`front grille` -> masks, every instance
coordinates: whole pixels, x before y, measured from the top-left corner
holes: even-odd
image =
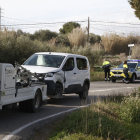
[[[111,72],[114,74],[122,74],[124,72]]]

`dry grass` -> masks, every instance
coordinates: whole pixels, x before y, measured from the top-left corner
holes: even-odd
[[[140,59],[140,44],[136,44],[132,49],[131,57],[135,59]]]
[[[139,42],[140,38],[139,40],[140,37],[136,34],[131,34],[127,36],[125,36],[122,34],[123,35],[118,35],[114,33],[106,33],[106,34],[102,36],[102,43],[106,52],[113,54],[116,54],[125,53],[127,56],[129,52],[128,44],[134,44],[138,42]]]
[[[87,33],[86,29],[83,29],[78,27],[74,29],[73,30],[72,32],[68,34],[68,37],[71,47],[78,46],[84,46],[87,40],[87,36],[86,31]]]

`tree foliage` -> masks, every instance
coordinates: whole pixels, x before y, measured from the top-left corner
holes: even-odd
[[[135,12],[136,18],[137,16],[140,20],[140,0],[128,0],[129,3],[134,10],[135,8]]]
[[[101,36],[93,34],[94,33],[90,33],[89,35],[90,39],[90,43],[92,44],[97,43],[99,43],[101,39]]]
[[[80,27],[80,24],[75,22],[68,22],[66,23],[62,26],[64,27],[59,29],[60,33],[65,34],[69,33],[75,28]]]
[[[36,39],[42,41],[48,41],[52,39],[52,38],[56,38],[58,35],[58,33],[50,31],[51,30],[38,30],[40,31],[36,31],[34,34],[34,39]],[[33,38],[33,37],[32,36],[32,38]]]

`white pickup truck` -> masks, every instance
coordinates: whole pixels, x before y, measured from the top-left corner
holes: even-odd
[[[42,100],[43,101],[47,99],[47,94],[46,96],[47,90],[47,85],[46,85],[42,83],[32,83],[30,82],[30,78],[32,75],[32,73],[31,73],[25,69],[22,71],[24,71],[20,76],[21,77],[23,76],[24,78],[20,81],[22,82],[18,82],[19,76],[20,75],[17,75],[17,71],[16,67],[14,68],[12,64],[2,63],[0,63],[0,110],[5,107],[8,106],[8,107],[12,107],[13,104],[15,104],[19,103],[19,108],[23,111],[32,112],[36,112],[42,104]],[[25,83],[25,78],[28,81],[26,82]]]

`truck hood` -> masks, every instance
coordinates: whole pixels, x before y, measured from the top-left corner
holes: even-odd
[[[26,65],[22,65],[22,67],[26,68],[26,69],[31,71],[29,72],[36,73],[43,73],[56,72],[60,70],[60,68],[47,67],[41,66],[32,66]]]
[[[110,70],[112,71],[123,71],[123,68],[114,68],[112,69]],[[135,71],[135,68],[129,68],[128,72],[129,71],[131,72]]]

